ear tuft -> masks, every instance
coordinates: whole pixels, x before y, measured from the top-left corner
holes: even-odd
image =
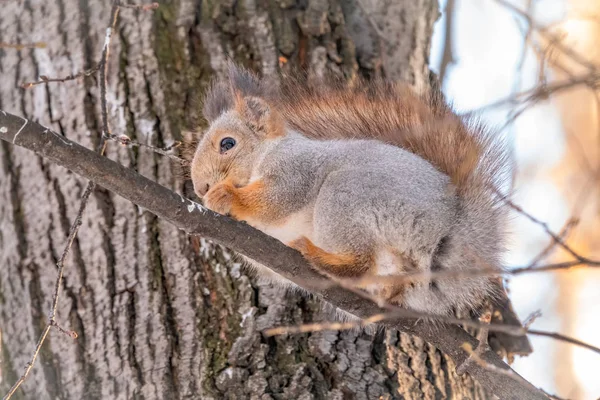
[[[227,84],[222,81],[213,81],[210,86],[204,99],[203,110],[204,117],[210,124],[221,115],[232,108],[234,104],[233,98],[230,90]]]
[[[238,93],[245,97],[251,96],[258,97],[262,95],[261,81],[258,76],[249,70],[237,65],[231,61],[227,62],[229,83],[232,93]]]
[[[204,99],[203,114],[206,120],[211,123],[224,113],[234,108],[238,102],[237,97],[262,97],[264,89],[260,78],[252,72],[235,64],[232,60],[227,61],[227,73],[226,77],[213,81],[210,86]]]

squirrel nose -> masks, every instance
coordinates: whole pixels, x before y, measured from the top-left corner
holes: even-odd
[[[199,184],[195,189],[196,194],[200,197],[202,197],[207,193],[210,188],[210,186],[207,182],[206,184]]]

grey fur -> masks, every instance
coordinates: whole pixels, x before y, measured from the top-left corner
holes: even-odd
[[[333,254],[359,254],[384,248],[391,248],[413,261],[408,265],[394,265],[394,270],[386,274],[401,274],[406,271],[425,272],[435,269],[466,269],[481,266],[499,268],[498,256],[501,244],[500,211],[489,207],[489,199],[466,198],[459,197],[447,176],[440,172],[425,160],[403,149],[374,140],[311,140],[295,132],[288,131],[285,136],[274,139],[261,139],[247,148],[252,154],[240,154],[251,173],[245,180],[260,178],[265,182],[267,203],[277,204],[280,214],[274,217],[279,219],[308,210],[313,230],[310,239],[319,247]],[[448,314],[455,310],[467,310],[477,306],[481,300],[491,294],[492,286],[489,279],[484,277],[439,279],[434,282],[419,281],[407,286],[399,303],[404,306],[427,313]],[[212,126],[221,128],[237,126],[235,111],[225,112]],[[253,263],[262,278],[287,286],[292,283]],[[221,177],[210,183],[206,177],[193,180],[215,184]],[[255,226],[270,233],[261,223]]]

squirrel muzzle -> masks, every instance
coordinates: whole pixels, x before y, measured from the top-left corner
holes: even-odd
[[[202,198],[208,191],[210,189],[210,185],[207,183],[194,181],[194,190],[196,193],[198,197]]]

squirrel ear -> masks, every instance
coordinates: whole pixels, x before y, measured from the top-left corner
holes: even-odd
[[[203,110],[203,114],[206,120],[211,123],[225,112],[233,107],[233,100],[232,95],[226,83],[221,81],[213,81],[210,86],[204,98]]]
[[[258,133],[261,132],[266,133],[268,137],[282,136],[284,133],[284,126],[283,121],[277,110],[270,106],[267,102],[260,98],[256,97],[243,97],[238,91],[235,95],[235,109],[249,126]]]
[[[213,80],[204,98],[203,107],[203,114],[206,120],[210,123],[212,122],[225,112],[233,108],[237,97],[240,96],[261,96],[264,90],[261,81],[257,75],[250,71],[235,64],[230,59],[227,63],[227,74],[219,79]]]
[[[268,117],[271,111],[269,105],[263,100],[259,98],[255,97],[242,97],[238,91],[235,98],[235,107],[238,112],[251,122],[252,122],[258,125]]]

